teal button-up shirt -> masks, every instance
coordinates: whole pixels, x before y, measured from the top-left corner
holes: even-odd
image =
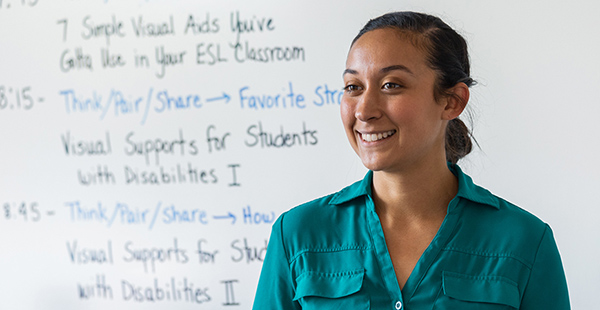
[[[364,179],[336,193],[299,206],[281,215],[274,224],[260,278],[253,309],[258,310],[279,309],[387,309],[391,310],[432,309],[570,309],[567,287],[561,260],[550,227],[533,215],[477,186],[455,165],[449,165],[458,180],[458,193],[448,206],[447,214],[437,234],[420,258],[402,290],[398,284],[379,219],[375,211],[371,190],[372,172],[368,173]]]

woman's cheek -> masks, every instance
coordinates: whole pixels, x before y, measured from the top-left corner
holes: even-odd
[[[341,118],[346,132],[349,140],[350,138],[350,141],[353,137],[354,133],[355,117],[353,107],[349,102],[343,99],[342,100],[340,110],[341,114]]]
[[[340,106],[341,117],[344,125],[345,126],[349,125],[354,123],[354,111],[353,106],[354,106],[351,102],[351,100],[347,99],[345,95],[342,98]]]

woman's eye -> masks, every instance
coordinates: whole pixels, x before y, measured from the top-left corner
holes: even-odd
[[[395,83],[387,82],[389,83],[384,83],[382,87],[384,89],[392,89],[401,88],[401,85]]]
[[[360,89],[359,86],[355,85],[348,85],[343,88],[345,92],[349,92],[358,91]]]

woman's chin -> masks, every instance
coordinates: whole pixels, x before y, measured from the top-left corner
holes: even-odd
[[[385,170],[386,166],[379,160],[367,159],[361,158],[361,160],[363,164],[368,170],[377,171]]]

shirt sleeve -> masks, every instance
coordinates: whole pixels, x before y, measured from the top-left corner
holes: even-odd
[[[538,249],[533,265],[528,283],[523,296],[520,309],[529,310],[537,309],[556,310],[561,310],[570,309],[569,295],[565,276],[559,252],[550,227],[546,226],[546,228]]]
[[[253,306],[253,310],[274,310],[301,309],[300,305],[293,300],[295,292],[292,281],[290,267],[283,240],[282,234],[284,213],[273,225],[271,235],[268,244],[266,255],[263,264],[255,297]]]

